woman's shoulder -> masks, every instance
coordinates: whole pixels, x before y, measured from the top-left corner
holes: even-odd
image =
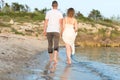
[[[72,21],[77,22],[77,19],[75,18],[72,19],[74,20]]]
[[[76,18],[73,18],[74,21],[76,21]]]

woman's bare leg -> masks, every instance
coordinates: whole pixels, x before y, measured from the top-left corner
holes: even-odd
[[[71,64],[71,52],[72,54],[71,46],[70,45],[66,43],[66,45],[65,43],[66,49],[67,61],[68,64]]]

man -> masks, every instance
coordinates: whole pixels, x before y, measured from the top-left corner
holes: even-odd
[[[57,1],[53,1],[52,4],[52,10],[48,11],[45,17],[44,30],[44,35],[47,35],[48,43],[48,51],[50,60],[51,61],[49,62],[54,61],[54,63],[57,63],[57,60],[59,48],[59,43],[60,31],[60,27],[62,27],[62,21],[63,15],[62,14],[58,9],[58,2]]]

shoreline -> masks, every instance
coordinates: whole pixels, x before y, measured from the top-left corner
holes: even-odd
[[[36,55],[41,53],[47,50],[47,41],[46,37],[42,36],[37,37],[27,36],[18,35],[12,34],[2,34],[4,33],[0,34],[0,74],[5,72],[5,73],[7,72],[8,74],[10,70],[15,71],[16,69],[14,68],[17,68],[21,66],[26,64],[26,61],[28,61],[32,58],[30,57],[36,56]],[[79,43],[80,45],[77,45],[78,43],[76,45],[78,48],[78,46],[82,47],[95,47],[96,43],[94,43],[88,42],[90,44],[87,46],[86,46],[87,44],[87,41],[86,43]],[[60,48],[63,47],[64,47],[64,41],[63,43],[62,39],[60,39]],[[91,44],[94,44],[95,45],[93,45]],[[91,45],[93,46],[89,46]]]

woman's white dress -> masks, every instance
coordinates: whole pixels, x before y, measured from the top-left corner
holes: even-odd
[[[71,24],[66,23],[64,29],[62,36],[64,42],[70,45],[72,49],[72,54],[76,53],[75,52],[75,48],[74,44],[77,33],[76,34],[74,30],[74,26],[75,25]]]

